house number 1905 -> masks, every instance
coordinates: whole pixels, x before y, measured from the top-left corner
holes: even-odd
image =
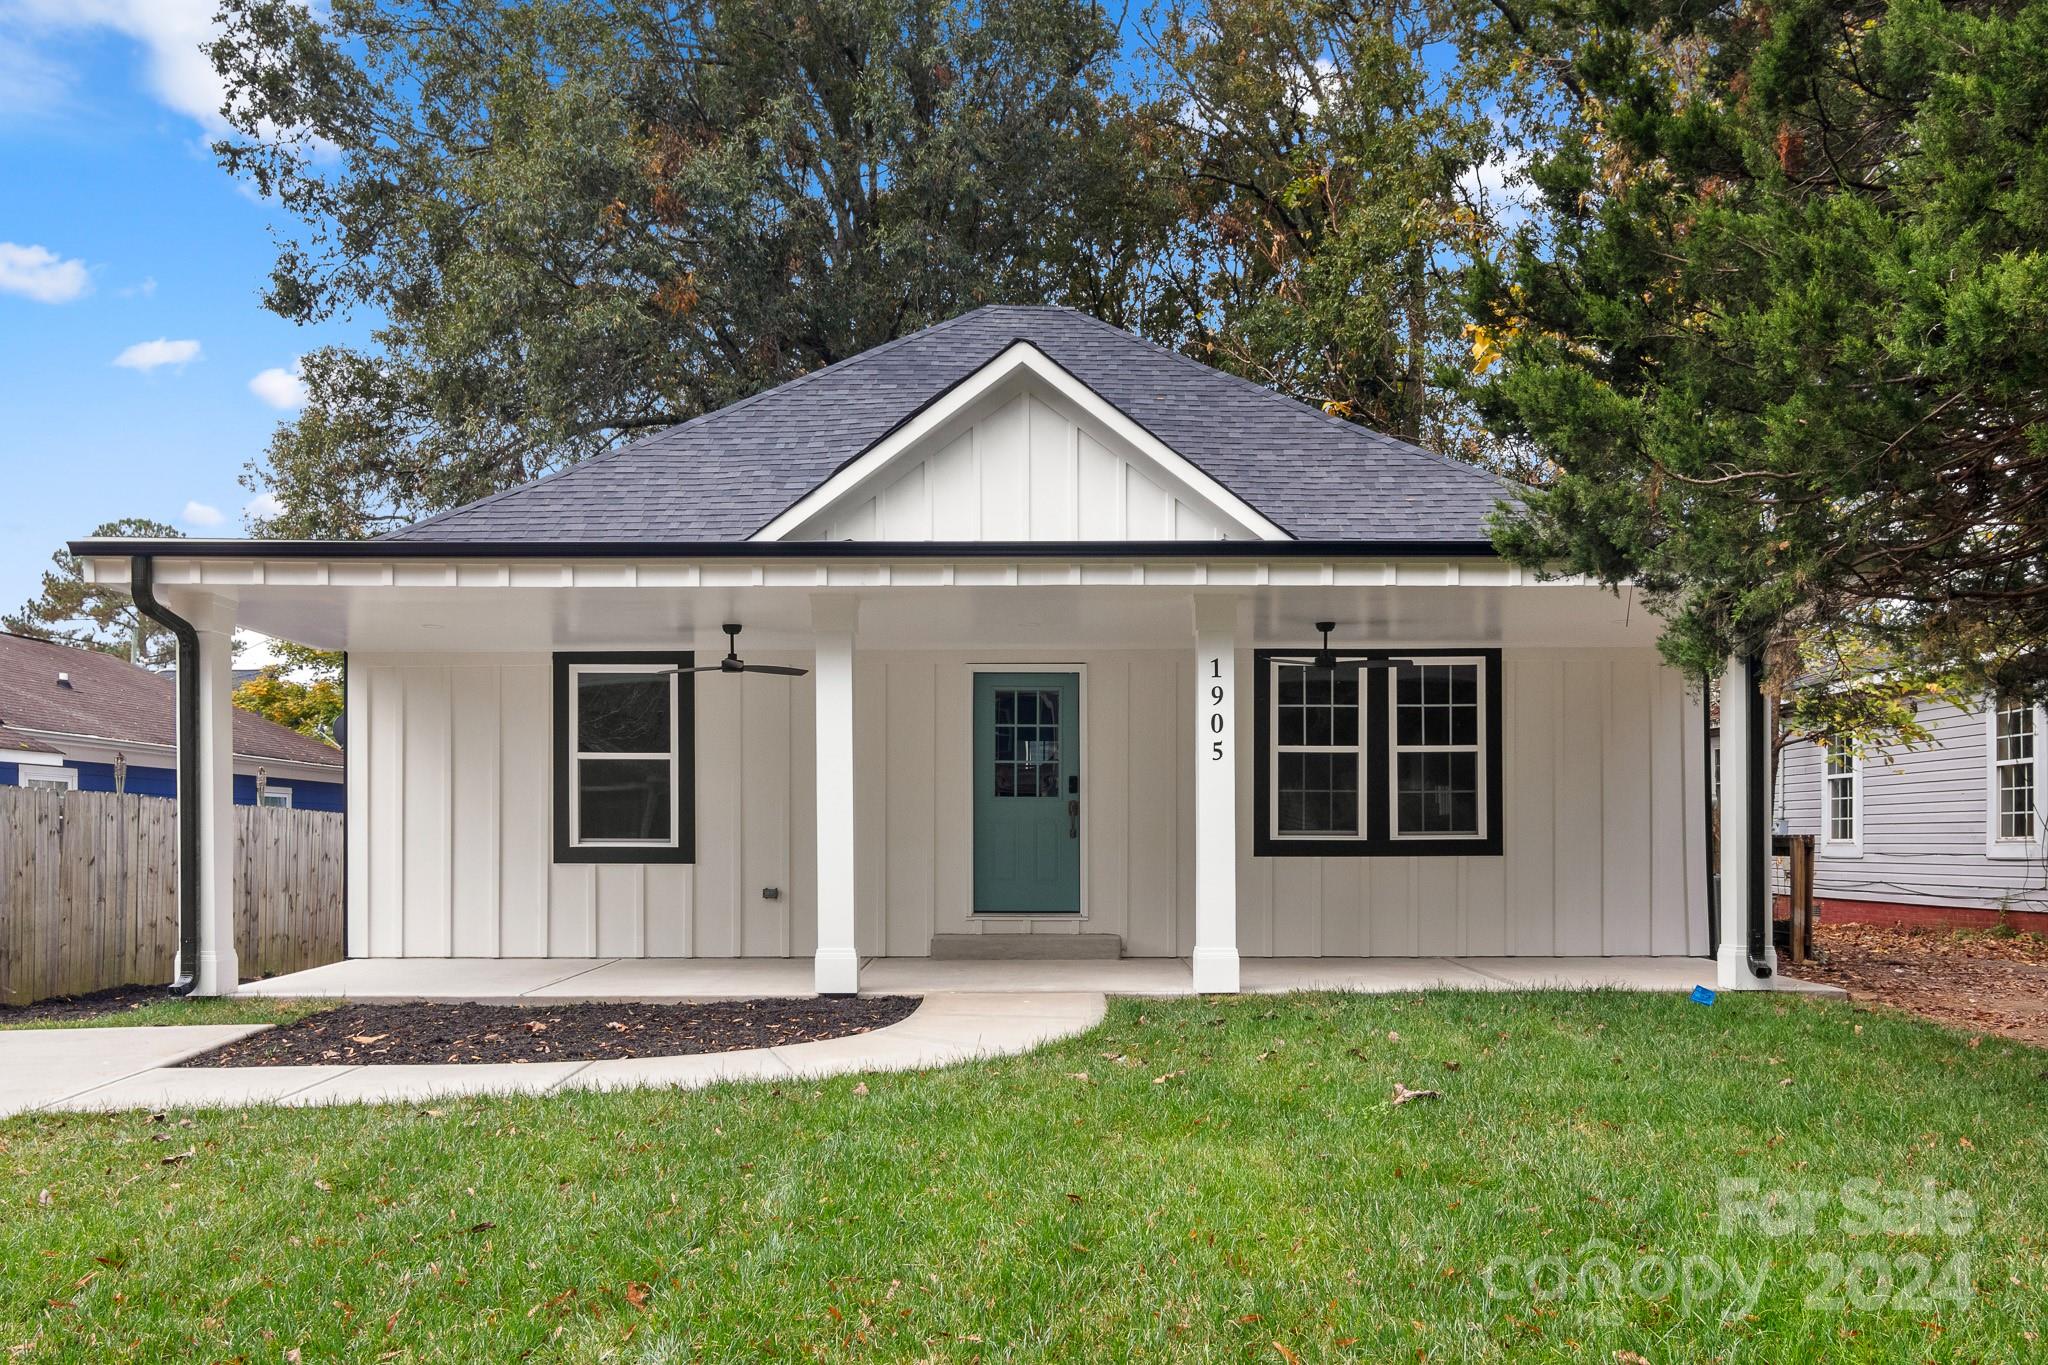
[[[1226,727],[1225,713],[1227,692],[1221,682],[1217,681],[1209,687],[1210,713],[1208,719],[1208,728],[1212,735],[1222,735]],[[1219,738],[1211,741],[1210,761],[1222,761],[1225,757],[1223,740]],[[1211,658],[1212,679],[1221,679],[1220,658]]]

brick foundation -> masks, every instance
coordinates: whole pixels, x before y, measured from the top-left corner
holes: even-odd
[[[1942,906],[1815,897],[1815,912],[1819,923],[1855,923],[1891,927],[1990,928],[2003,924],[2021,932],[2048,934],[2048,912],[2014,910],[2005,912],[1975,907]],[[1777,918],[1789,918],[1788,898],[1781,895],[1774,898],[1774,908]]]

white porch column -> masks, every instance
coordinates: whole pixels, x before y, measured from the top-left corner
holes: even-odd
[[[201,822],[199,869],[199,958],[193,995],[215,996],[231,994],[239,985],[238,957],[235,940],[235,910],[237,870],[237,821],[233,798],[233,753],[232,662],[234,615],[232,603],[210,598],[204,609],[191,611],[187,616],[197,631],[199,646],[199,799],[204,812]]]
[[[815,630],[816,888],[817,943],[814,976],[816,992],[829,995],[852,994],[858,991],[858,958],[855,944],[856,884],[854,737],[854,642],[859,600],[850,597],[818,595],[811,600]]]
[[[1192,955],[1192,985],[1198,993],[1236,993],[1240,982],[1237,943],[1237,778],[1238,760],[1236,654],[1239,603],[1235,598],[1203,595],[1193,599],[1196,642],[1195,750],[1195,942]]]
[[[1731,660],[1722,677],[1720,701],[1721,791],[1719,815],[1720,871],[1717,987],[1723,990],[1768,990],[1776,983],[1776,955],[1769,933],[1770,881],[1754,876],[1759,848],[1767,864],[1771,834],[1767,727],[1759,691],[1760,670],[1740,656]],[[1751,917],[1760,902],[1766,928],[1761,957],[1770,974],[1760,978],[1749,965]]]

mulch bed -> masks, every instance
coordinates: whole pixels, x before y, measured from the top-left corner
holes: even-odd
[[[56,997],[25,1006],[0,1007],[0,1025],[38,1021],[83,1019],[133,1010],[168,999],[166,987],[159,984],[114,987],[75,996]]]
[[[713,1053],[821,1040],[864,1033],[902,1021],[918,1006],[916,997],[860,997],[852,998],[783,998],[668,1004],[590,1003],[532,1006],[455,1003],[348,1004],[267,1030],[181,1063],[187,1066],[365,1065],[523,1063]]]
[[[2048,940],[2029,934],[2003,936],[1988,932],[1926,927],[1886,927],[1857,924],[1823,924],[1816,927],[1816,942],[1824,961],[1784,966],[1791,976],[1845,987],[1854,999],[1900,1008],[1955,1028],[2048,1047]]]

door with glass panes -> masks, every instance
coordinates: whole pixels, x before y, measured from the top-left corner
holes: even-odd
[[[1078,914],[1080,910],[1081,778],[1079,761],[1079,674],[1058,672],[1008,673],[981,672],[974,675],[973,824],[974,910],[980,913]]]

